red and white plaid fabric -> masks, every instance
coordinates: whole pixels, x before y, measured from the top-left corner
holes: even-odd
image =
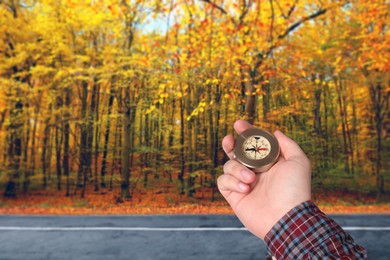
[[[319,209],[312,201],[308,201],[301,204],[290,211],[271,229],[264,239],[268,247],[268,252],[267,259],[367,259],[366,250],[361,246],[356,244],[350,235],[343,230],[338,224],[323,213]]]

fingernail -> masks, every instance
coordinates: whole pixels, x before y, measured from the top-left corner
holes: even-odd
[[[241,174],[244,179],[248,181],[250,181],[253,175],[253,172],[247,169],[245,169],[241,171]]]
[[[245,192],[248,190],[248,185],[245,184],[240,182],[238,185],[241,190]]]

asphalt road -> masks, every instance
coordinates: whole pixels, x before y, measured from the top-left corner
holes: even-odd
[[[42,260],[49,259],[75,259],[80,260],[91,259],[96,260],[105,259],[129,259],[133,260],[164,259],[175,260],[198,259],[229,260],[264,259],[266,248],[263,242],[245,230],[235,216],[227,215],[165,215],[143,216],[14,216],[1,215],[0,220],[0,259],[21,259],[25,260],[32,259]],[[353,236],[356,241],[367,248],[369,259],[390,259],[390,215],[332,215],[334,219]]]

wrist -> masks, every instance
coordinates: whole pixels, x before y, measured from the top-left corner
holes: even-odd
[[[282,204],[283,206],[279,205],[269,211],[269,214],[267,218],[268,220],[263,227],[264,227],[262,231],[259,236],[262,240],[266,240],[265,239],[268,234],[285,216],[291,211],[303,203],[310,200],[303,200],[301,201],[296,203],[290,204],[286,203]]]

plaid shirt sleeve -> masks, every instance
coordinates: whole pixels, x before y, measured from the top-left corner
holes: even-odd
[[[299,205],[287,213],[270,231],[264,239],[268,247],[268,252],[267,259],[367,259],[366,251],[363,247],[356,244],[350,235],[343,230],[337,223],[328,217],[310,200]]]

